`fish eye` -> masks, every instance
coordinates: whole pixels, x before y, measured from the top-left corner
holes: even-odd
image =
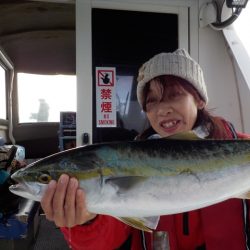
[[[49,174],[44,173],[42,174],[38,177],[38,181],[44,184],[48,184],[52,178],[51,177]]]

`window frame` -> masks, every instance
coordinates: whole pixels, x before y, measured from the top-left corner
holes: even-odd
[[[6,99],[6,119],[0,118],[0,125],[8,125],[10,118],[11,120],[10,108],[11,102],[10,98],[13,87],[13,82],[14,68],[13,64],[1,47],[0,48],[0,63],[1,67],[5,70],[5,81]]]
[[[78,88],[77,107],[78,112],[77,117],[77,144],[78,146],[82,145],[82,140],[83,132],[89,134],[89,143],[93,142],[93,102],[92,97],[87,93],[93,93],[93,86],[92,78],[93,80],[92,55],[92,35],[91,18],[92,8],[99,8],[120,10],[167,13],[177,14],[179,19],[179,47],[186,48],[190,53],[192,57],[198,61],[199,54],[198,51],[198,24],[197,20],[199,7],[198,2],[193,0],[189,1],[182,1],[170,0],[168,1],[160,0],[156,3],[152,5],[147,1],[143,0],[125,1],[121,1],[105,0],[101,1],[97,0],[84,1],[76,0],[76,29],[77,33],[76,40],[76,59],[77,63],[76,68],[76,72],[78,79],[77,90]],[[86,120],[86,116],[90,118]]]

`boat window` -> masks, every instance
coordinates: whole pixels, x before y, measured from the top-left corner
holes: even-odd
[[[49,122],[59,122],[60,118],[60,111],[76,111],[76,75],[42,75],[22,73],[17,73],[17,80],[18,102],[19,123],[26,123]]]
[[[240,15],[233,24],[233,26],[237,35],[249,56],[250,58],[250,39],[249,32],[250,14],[250,4],[247,4],[246,8],[244,9],[243,10]]]
[[[6,104],[6,83],[5,70],[0,64],[0,119],[7,119]]]

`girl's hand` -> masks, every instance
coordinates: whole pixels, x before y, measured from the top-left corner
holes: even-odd
[[[70,178],[68,175],[63,174],[57,182],[53,180],[49,183],[48,187],[41,201],[41,205],[47,219],[54,222],[59,227],[71,227],[83,224],[92,219],[96,217],[96,215],[88,212],[86,207],[85,200],[85,194],[83,190],[78,187],[79,185],[78,181],[74,178]]]

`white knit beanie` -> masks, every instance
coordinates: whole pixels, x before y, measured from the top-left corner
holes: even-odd
[[[139,69],[137,81],[138,81],[137,90],[137,98],[140,105],[142,106],[143,98],[143,90],[147,82],[158,76],[165,75],[171,75],[179,77],[184,79],[190,83],[198,92],[201,96],[207,105],[208,99],[207,92],[203,74],[203,72],[200,66],[196,61],[192,59],[186,50],[182,49],[178,49],[172,53],[161,53],[156,55],[141,66],[141,68]]]

